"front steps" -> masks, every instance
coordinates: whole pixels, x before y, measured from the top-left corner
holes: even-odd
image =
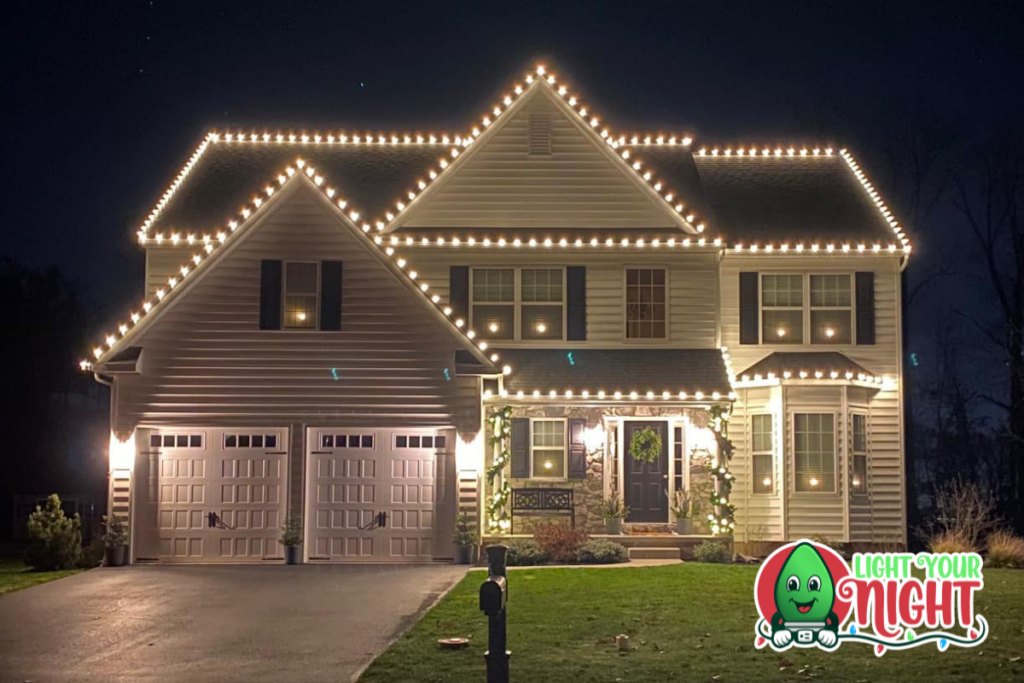
[[[666,560],[681,560],[681,549],[678,547],[640,547],[631,547],[627,549],[629,560],[647,560],[651,559]]]

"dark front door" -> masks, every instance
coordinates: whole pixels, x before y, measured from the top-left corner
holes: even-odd
[[[626,522],[643,522],[668,523],[668,443],[667,422],[661,421],[643,422],[627,421],[625,431],[624,465],[625,503],[630,509]],[[661,451],[657,459],[650,463],[634,460],[629,453],[633,433],[649,427],[660,435],[662,443]]]

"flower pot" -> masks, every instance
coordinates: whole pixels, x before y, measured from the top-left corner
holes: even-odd
[[[679,535],[690,535],[692,532],[692,519],[688,518],[676,518],[676,533]]]
[[[476,555],[476,545],[469,545],[465,546],[457,545],[455,548],[454,563],[461,565],[468,565],[472,563]]]
[[[606,533],[610,535],[621,535],[623,527],[623,518],[609,518],[605,520],[606,524]]]
[[[126,546],[117,546],[115,547],[109,547],[105,548],[105,565],[111,567],[119,567],[123,566],[125,562]]]
[[[285,565],[297,565],[300,561],[300,546],[295,545],[293,546],[285,546]]]

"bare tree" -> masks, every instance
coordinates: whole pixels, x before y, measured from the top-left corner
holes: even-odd
[[[989,292],[991,304],[960,313],[975,330],[977,336],[996,350],[1005,369],[1005,377],[992,380],[980,395],[981,399],[1006,415],[1006,426],[1002,436],[1010,461],[1001,497],[1018,530],[1024,529],[1024,493],[1022,489],[1022,466],[1024,462],[1024,137],[1017,131],[994,134],[969,163],[960,168],[955,180],[954,204],[962,217],[975,257],[974,272]],[[991,310],[991,320],[982,317]]]

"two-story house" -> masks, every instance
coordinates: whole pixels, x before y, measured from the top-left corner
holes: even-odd
[[[573,87],[539,66],[501,94],[466,134],[425,133],[228,131],[207,134],[137,231],[147,264],[144,295],[81,364],[111,388],[111,510],[129,517],[133,561],[262,561],[281,557],[280,528],[289,514],[303,523],[305,561],[419,561],[452,557],[451,534],[458,511],[470,512],[486,535],[528,533],[534,518],[515,518],[510,491],[539,488],[570,489],[575,524],[602,533],[601,502],[618,494],[631,510],[625,522],[668,533],[676,491],[689,491],[696,534],[734,533],[736,540],[774,542],[816,535],[861,545],[905,541],[899,274],[911,253],[908,238],[850,154],[839,147],[755,143],[719,145],[671,132],[626,133],[610,128]],[[733,451],[711,430],[724,410]],[[647,450],[643,459],[630,455],[640,433]]]

